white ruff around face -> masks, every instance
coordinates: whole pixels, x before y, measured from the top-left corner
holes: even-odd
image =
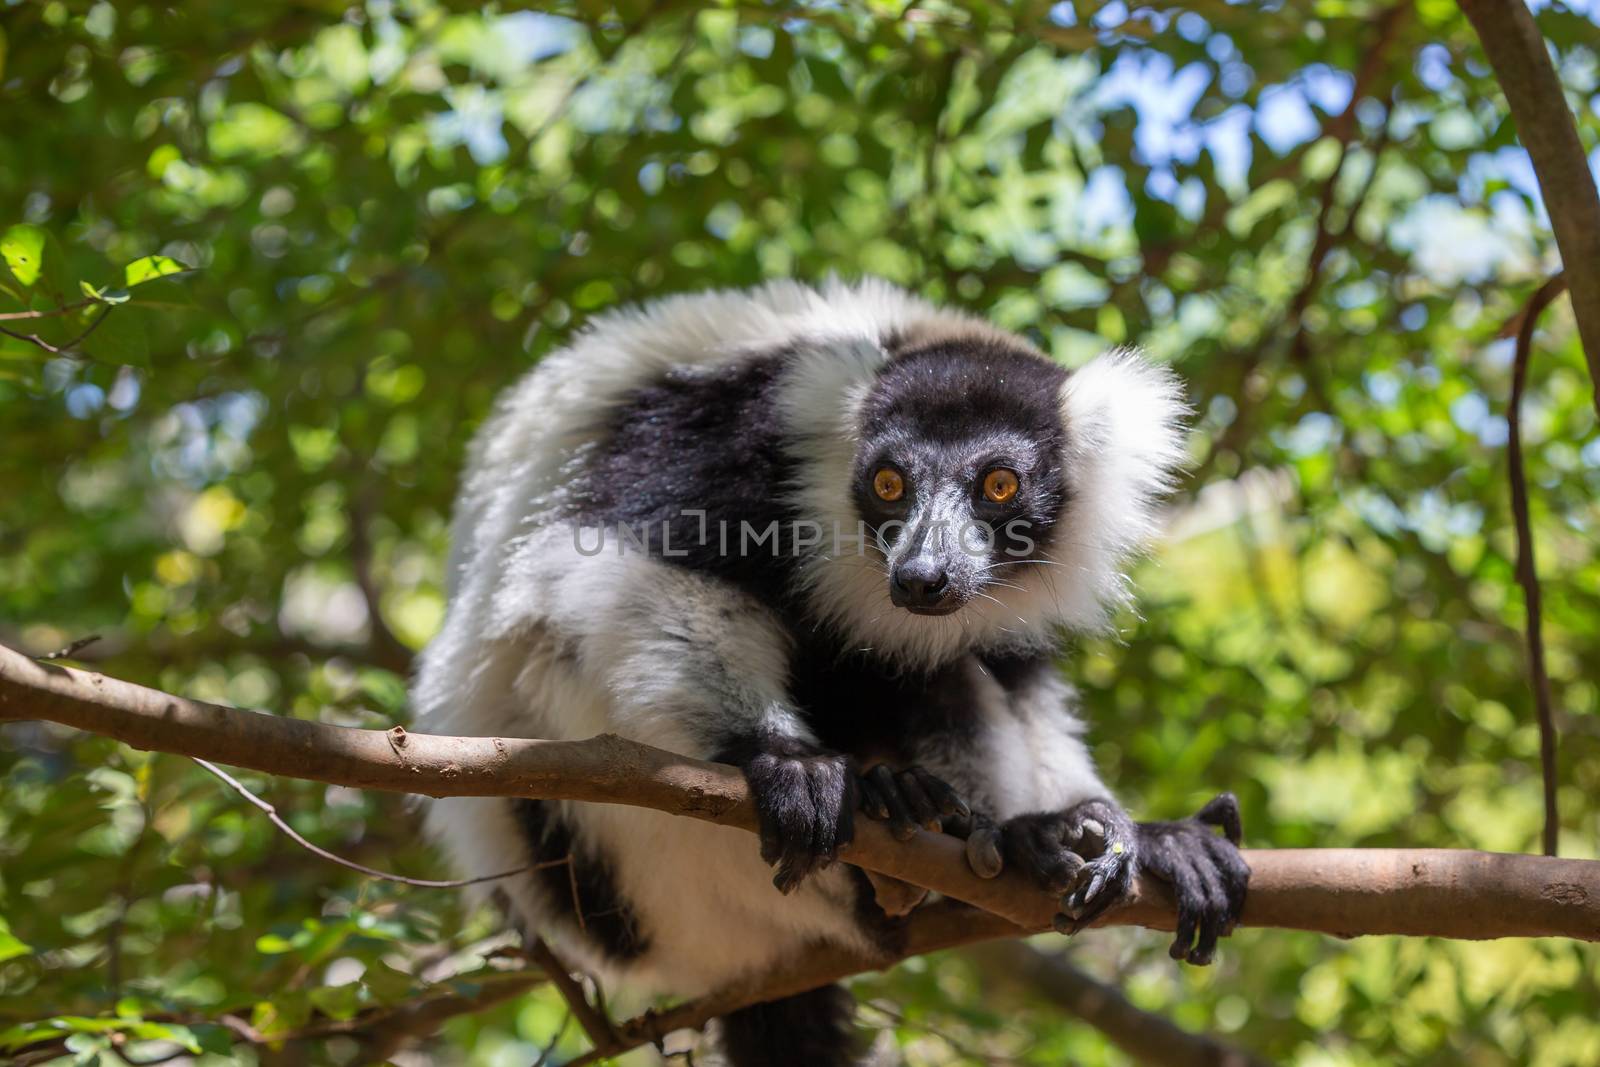
[[[820,341],[801,352],[785,383],[784,412],[801,468],[791,493],[798,512],[820,523],[830,536],[801,566],[801,580],[813,610],[859,645],[911,669],[934,667],[976,647],[1050,648],[1059,629],[1100,629],[1128,595],[1123,569],[1130,557],[1146,547],[1156,531],[1158,504],[1182,462],[1185,408],[1180,381],[1168,370],[1124,349],[1109,352],[1071,374],[1061,391],[1060,402],[1066,440],[1062,462],[1070,499],[1050,538],[999,583],[955,613],[940,617],[913,615],[890,604],[884,556],[871,544],[861,551],[849,538],[859,529],[852,489],[862,406],[888,356],[874,340]],[[939,312],[940,323],[917,322],[918,341],[998,331]],[[837,528],[846,536],[835,543],[831,532]]]

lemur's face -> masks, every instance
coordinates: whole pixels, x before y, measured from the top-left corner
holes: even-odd
[[[951,341],[909,351],[884,367],[862,409],[861,441],[855,461],[854,492],[861,513],[884,553],[891,604],[918,615],[945,615],[957,611],[991,587],[1052,580],[1036,563],[1066,500],[1062,464],[1063,430],[1059,397],[1067,372],[1034,355],[977,341]]]

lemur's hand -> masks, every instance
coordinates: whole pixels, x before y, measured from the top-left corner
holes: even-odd
[[[1061,912],[1056,916],[1055,927],[1068,934],[1087,925],[1131,892],[1137,865],[1138,828],[1122,810],[1109,800],[1094,799],[1082,802],[1063,812],[1021,815],[1007,821],[998,830],[998,847],[1004,866],[1023,871],[1047,891],[1060,897]],[[987,869],[974,864],[976,872],[983,876]],[[969,837],[969,861],[975,851]]]
[[[1139,824],[1141,869],[1171,887],[1178,903],[1178,921],[1170,955],[1199,966],[1212,962],[1218,938],[1230,934],[1241,916],[1251,871],[1238,851],[1242,830],[1237,800],[1232,793],[1222,793],[1206,804],[1194,817],[1180,821]],[[1224,836],[1217,836],[1212,827],[1222,828]]]
[[[785,895],[794,890],[811,871],[829,866],[837,858],[838,850],[853,840],[856,799],[856,772],[850,760],[842,755],[826,752],[800,742],[786,741],[768,744],[742,765],[760,816],[761,859],[778,867],[772,882]]]
[[[946,829],[946,820],[955,823],[970,819],[972,814],[968,806],[952,787],[919,766],[912,766],[897,772],[881,762],[856,781],[861,809],[868,817],[889,823],[891,832],[898,840],[907,841],[916,835],[919,825],[931,831]]]
[[[1005,865],[1025,872],[1047,891],[1061,895],[1061,911],[1054,920],[1058,931],[1073,934],[1128,897],[1140,869],[1171,886],[1178,903],[1178,923],[1170,955],[1200,965],[1211,963],[1218,939],[1230,933],[1241,915],[1250,871],[1238,851],[1241,828],[1236,798],[1225,792],[1207,804],[1192,818],[1175,822],[1135,824],[1116,804],[1106,800],[1087,800],[1064,812],[1017,816],[999,827],[977,825],[968,839],[968,859],[977,874],[992,878]],[[1226,836],[1217,836],[1211,828],[1220,826]]]

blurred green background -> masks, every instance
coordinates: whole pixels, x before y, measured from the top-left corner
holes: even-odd
[[[1543,815],[1504,450],[1511,350],[1499,331],[1558,261],[1532,172],[1469,25],[1449,0],[1126,3],[555,4],[538,12],[403,0],[159,4],[0,0],[0,315],[83,305],[53,318],[2,318],[0,401],[0,640],[39,655],[98,632],[80,658],[110,673],[191,695],[328,722],[378,727],[406,721],[407,663],[441,621],[445,524],[462,448],[495,394],[593,314],[620,301],[773,277],[878,274],[1022,332],[1072,366],[1110,343],[1137,343],[1181,370],[1197,407],[1193,474],[1175,500],[1169,543],[1138,572],[1140,614],[1066,652],[1107,778],[1141,817],[1178,817],[1224,787],[1240,794],[1251,845],[1536,848]],[[481,980],[494,924],[452,892],[369,881],[299,850],[239,797],[189,763],[43,725],[0,729],[0,1054],[68,1033],[77,1062],[140,1062],[201,1048],[207,1063],[353,1063],[364,1047],[343,1038],[256,1047],[227,1016],[269,1038]],[[1587,1064],[1600,1061],[1600,950],[1558,941],[1455,943],[1241,931],[1210,969],[1179,968],[1158,933],[1114,929],[1036,945],[1123,989],[1136,1004],[1285,1064]],[[1526,407],[1529,474],[1561,750],[1562,853],[1594,857],[1600,829],[1600,437],[1566,300],[1541,320]],[[952,953],[856,982],[883,1063],[1125,1064],[1103,1036],[1028,987],[1001,986]],[[349,858],[416,876],[444,876],[403,798],[246,775],[304,834]],[[560,1000],[547,990],[452,1022],[405,1063],[529,1065],[563,1025]],[[1600,4],[1536,3],[1590,159],[1600,167]],[[571,1025],[550,1062],[584,1048]]]

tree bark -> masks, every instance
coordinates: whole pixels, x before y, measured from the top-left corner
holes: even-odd
[[[1596,411],[1600,414],[1600,197],[1560,81],[1544,41],[1525,0],[1459,0],[1459,5],[1472,24],[1507,99],[1520,138],[1529,153],[1560,252],[1579,333],[1589,367]]]
[[[735,768],[680,756],[610,735],[575,742],[501,738],[450,737],[332,726],[207,704],[79,669],[39,662],[0,645],[0,720],[36,717],[115,738],[138,748],[194,756],[250,769],[329,783],[431,795],[521,796],[636,805],[745,830],[756,829],[756,815],[743,776]],[[1253,871],[1243,924],[1315,931],[1341,936],[1400,934],[1476,939],[1510,936],[1562,936],[1600,942],[1600,862],[1455,850],[1308,849],[1244,851]],[[841,856],[860,867],[923,886],[991,913],[1025,932],[1049,929],[1057,901],[1017,874],[982,880],[967,865],[961,843],[942,834],[922,833],[908,843],[897,842],[882,823],[859,819],[856,840]],[[1163,886],[1142,878],[1133,901],[1104,918],[1105,923],[1172,929],[1174,910]]]

